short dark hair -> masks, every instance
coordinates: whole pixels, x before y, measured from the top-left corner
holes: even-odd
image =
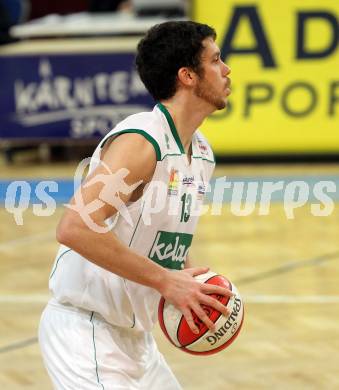
[[[170,21],[153,26],[139,43],[137,48],[136,65],[139,74],[142,81],[155,100],[169,99],[176,93],[177,77],[178,70],[182,67],[189,67],[201,75],[200,60],[201,54],[203,47],[202,41],[209,37],[216,39],[216,33],[214,29],[206,24],[202,24],[190,21]]]

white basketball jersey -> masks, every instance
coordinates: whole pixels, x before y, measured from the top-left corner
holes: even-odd
[[[192,139],[192,150],[191,163],[187,158],[171,116],[165,107],[159,103],[154,107],[153,111],[131,115],[110,131],[100,143],[92,156],[89,173],[93,171],[99,163],[101,150],[106,141],[124,133],[137,133],[143,135],[154,147],[157,160],[155,171],[151,182],[147,185],[143,196],[135,202],[126,204],[129,217],[120,212],[118,216],[106,222],[112,224],[112,230],[120,240],[136,252],[169,269],[176,270],[183,269],[203,203],[204,195],[215,166],[212,149],[199,131],[195,132]],[[156,290],[122,278],[95,265],[71,249],[61,244],[51,273],[49,287],[57,301],[99,313],[107,321],[117,326],[134,327],[141,330],[150,331],[157,319],[157,309],[160,296]]]

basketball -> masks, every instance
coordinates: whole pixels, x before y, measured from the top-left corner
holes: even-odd
[[[235,285],[223,276],[210,271],[209,272],[196,276],[195,279],[202,283],[212,284],[224,287],[235,293],[235,296],[230,298],[220,295],[212,294],[211,296],[217,299],[229,309],[231,313],[227,318],[218,311],[208,306],[203,307],[208,316],[216,326],[216,332],[210,331],[204,323],[193,313],[193,318],[195,323],[199,330],[199,334],[194,334],[189,327],[186,320],[180,311],[162,297],[159,302],[158,315],[160,326],[165,335],[173,345],[185,352],[197,355],[210,355],[218,352],[226,348],[235,340],[239,333],[242,326],[244,315],[244,308],[242,299]]]

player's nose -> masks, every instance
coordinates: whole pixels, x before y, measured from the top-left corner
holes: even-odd
[[[223,74],[225,77],[229,75],[231,73],[231,69],[227,64],[223,63],[224,67],[223,70]]]

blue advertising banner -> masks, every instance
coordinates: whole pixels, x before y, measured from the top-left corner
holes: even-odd
[[[100,137],[106,133],[125,117],[139,111],[148,111],[153,107],[154,102],[143,85],[134,67],[134,53],[110,53],[106,54],[96,53],[92,54],[63,54],[23,55],[3,56],[0,60],[0,138],[12,140],[27,139],[53,139],[76,138],[87,139]]]

